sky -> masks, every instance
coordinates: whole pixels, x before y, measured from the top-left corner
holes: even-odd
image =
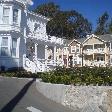
[[[101,16],[106,10],[111,17],[112,15],[112,0],[33,0],[34,4],[30,7],[31,10],[35,8],[39,5],[43,3],[53,2],[60,6],[60,9],[63,10],[75,10],[80,13],[92,23],[93,29],[95,29],[98,18],[100,16]]]

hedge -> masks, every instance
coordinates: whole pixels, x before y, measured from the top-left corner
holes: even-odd
[[[69,68],[65,68],[57,67],[55,70],[48,72],[43,73],[41,76],[42,80],[45,82],[60,84],[65,84],[69,85],[67,84],[82,85],[112,85],[112,68],[110,67],[92,67],[94,68],[86,67],[81,67]]]

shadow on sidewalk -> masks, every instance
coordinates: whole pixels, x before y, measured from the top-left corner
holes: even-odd
[[[14,98],[1,109],[0,112],[12,112],[12,111],[14,108],[24,96],[28,90],[30,86],[31,86],[36,79],[34,77],[34,79],[27,83],[20,91]]]

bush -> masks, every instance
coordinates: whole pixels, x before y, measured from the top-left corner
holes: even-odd
[[[95,85],[112,85],[112,68],[106,67],[92,67],[94,68],[86,67],[81,67],[69,68],[65,68],[57,67],[55,70],[48,72],[43,73],[43,75],[41,75],[42,80],[45,82],[53,83],[62,84],[67,84],[82,85],[92,85],[90,84]]]
[[[28,72],[22,68],[11,68],[6,71],[1,71],[0,74],[1,76],[12,77],[25,78],[39,78],[41,74],[42,73],[34,73]]]

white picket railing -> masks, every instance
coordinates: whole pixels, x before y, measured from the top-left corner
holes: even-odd
[[[23,61],[24,59],[24,68],[28,71],[33,72],[31,73],[42,72],[52,70],[54,67],[59,66],[63,66],[63,62],[61,61],[49,60],[41,59],[37,59],[36,57],[32,60],[34,61],[32,61],[25,56],[24,55]]]

